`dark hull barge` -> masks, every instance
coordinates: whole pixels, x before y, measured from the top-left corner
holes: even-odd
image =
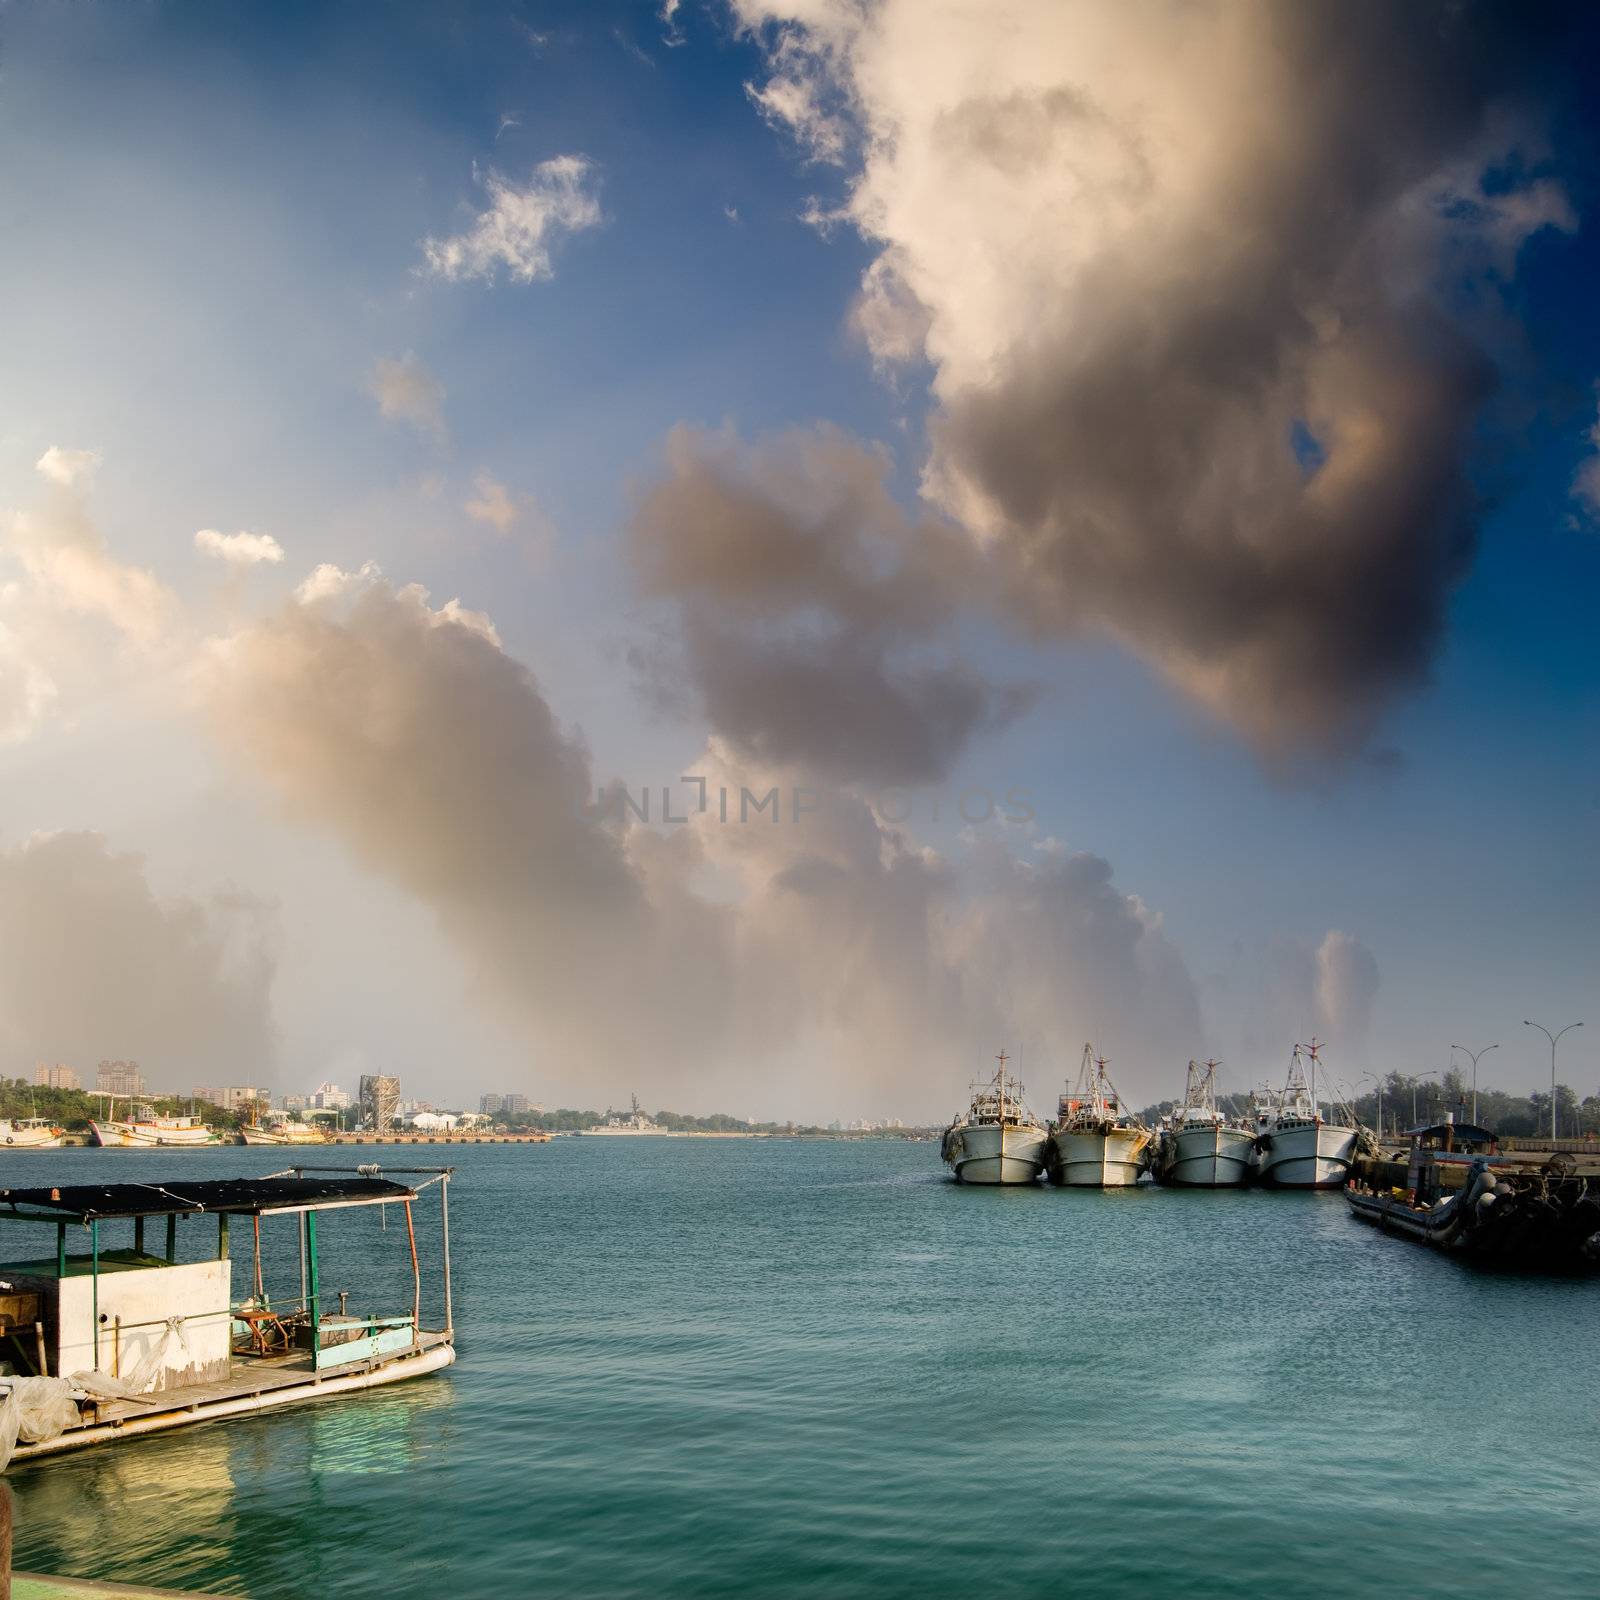
[[[1537,1271],[1586,1272],[1600,1271],[1600,1191],[1572,1172],[1570,1159],[1557,1156],[1537,1167],[1515,1164],[1507,1158],[1468,1157],[1463,1186],[1443,1195],[1437,1179],[1450,1157],[1429,1163],[1421,1175],[1423,1182],[1411,1191],[1380,1191],[1354,1181],[1345,1191],[1353,1216],[1378,1228],[1481,1264]]]

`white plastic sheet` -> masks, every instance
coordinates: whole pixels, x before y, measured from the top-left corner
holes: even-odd
[[[72,1375],[70,1380],[83,1393],[99,1399],[132,1399],[144,1394],[156,1381],[164,1367],[169,1347],[176,1340],[186,1355],[191,1353],[183,1327],[183,1317],[167,1318],[165,1328],[160,1338],[154,1340],[142,1360],[125,1378],[117,1378],[103,1372],[81,1371]]]
[[[181,1317],[168,1318],[162,1334],[126,1378],[118,1378],[102,1372],[82,1371],[67,1377],[18,1377],[8,1380],[10,1386],[0,1403],[0,1472],[5,1470],[18,1442],[33,1443],[51,1439],[79,1423],[79,1399],[131,1399],[140,1396],[158,1380],[172,1342],[176,1340],[186,1354],[190,1352]]]
[[[18,1377],[10,1380],[10,1388],[0,1409],[0,1471],[7,1464],[18,1440],[29,1443],[52,1439],[79,1421],[78,1392],[71,1379],[45,1377]]]

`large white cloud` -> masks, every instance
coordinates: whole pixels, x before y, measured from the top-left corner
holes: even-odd
[[[938,1114],[998,1040],[1027,1036],[1048,1079],[1089,1025],[1104,1028],[1124,1045],[1128,1082],[1153,1088],[1162,1063],[1194,1053],[1198,1020],[1193,986],[1155,916],[1114,886],[1106,862],[1057,850],[1020,856],[992,840],[943,856],[878,817],[847,789],[799,820],[790,811],[801,769],[754,760],[715,740],[695,767],[710,801],[668,832],[629,824],[619,798],[597,806],[591,762],[577,734],[563,728],[537,682],[474,617],[368,575],[324,575],[308,595],[214,646],[202,682],[217,739],[301,821],[340,839],[360,862],[423,900],[470,965],[481,999],[525,1033],[545,1082],[619,1096],[628,1090],[817,1114],[840,1103]],[[743,789],[763,798],[776,787],[782,808],[741,818]],[[734,797],[727,823],[717,797],[724,788]]]

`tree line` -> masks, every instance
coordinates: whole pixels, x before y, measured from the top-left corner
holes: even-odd
[[[1410,1075],[1393,1070],[1384,1077],[1381,1097],[1384,1133],[1396,1133],[1414,1126],[1442,1122],[1448,1112],[1459,1122],[1473,1122],[1506,1137],[1536,1137],[1550,1134],[1550,1091],[1517,1094],[1490,1086],[1479,1085],[1475,1119],[1472,1083],[1458,1070],[1452,1068],[1438,1075]],[[1600,1135],[1600,1093],[1592,1093],[1580,1100],[1570,1085],[1556,1085],[1556,1118],[1559,1138]],[[1379,1093],[1370,1088],[1350,1103],[1357,1120],[1368,1127],[1377,1127]],[[1248,1094],[1218,1095],[1218,1108],[1229,1116],[1249,1118],[1254,1112],[1254,1097]],[[1178,1109],[1178,1101],[1167,1100],[1143,1109],[1141,1116],[1150,1123]]]

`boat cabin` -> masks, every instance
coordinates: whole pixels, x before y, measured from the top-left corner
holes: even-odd
[[[1444,1122],[1422,1125],[1406,1130],[1406,1136],[1413,1148],[1447,1153],[1492,1155],[1498,1153],[1498,1135],[1493,1131],[1471,1124],[1448,1119]]]

